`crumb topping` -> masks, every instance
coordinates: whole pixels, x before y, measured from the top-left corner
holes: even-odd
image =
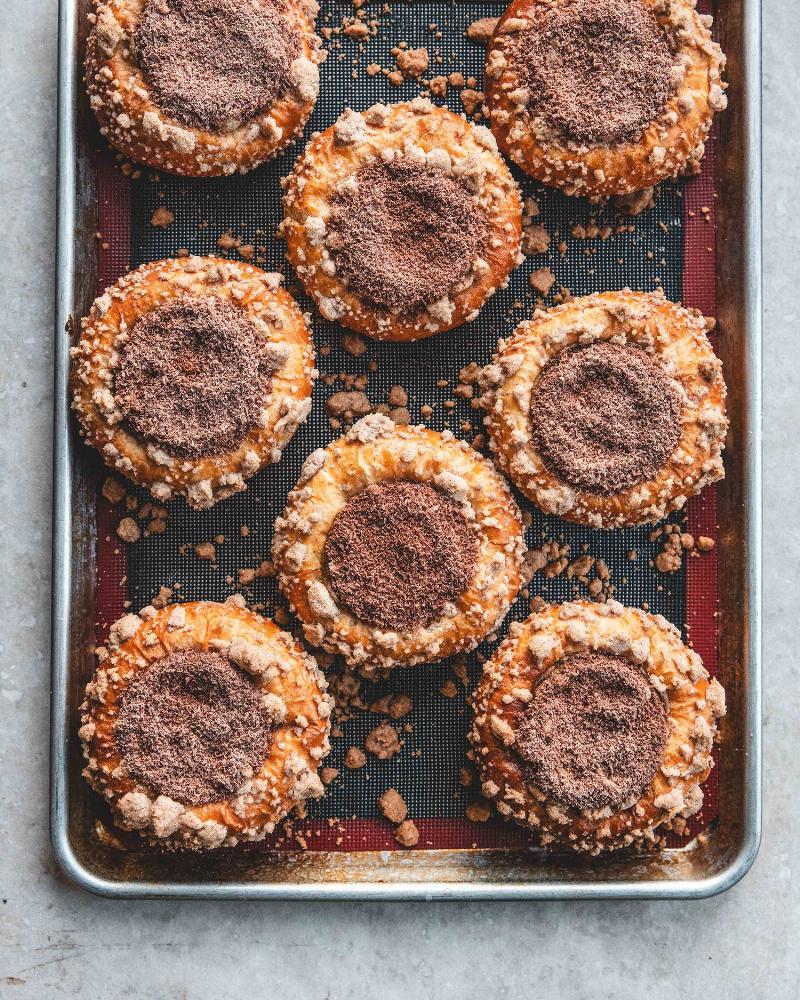
[[[267,109],[290,86],[290,66],[300,52],[300,36],[285,14],[285,0],[152,0],[146,5],[135,35],[136,54],[143,73],[153,89],[156,102],[165,114],[187,126],[214,131],[232,131]]]
[[[338,600],[357,617],[376,627],[401,632],[430,625],[442,615],[446,606],[459,600],[473,577],[478,554],[478,544],[467,520],[455,503],[427,484],[407,481],[388,481],[373,485],[352,497],[336,518],[326,539],[325,554],[330,582]]]
[[[641,796],[655,776],[670,731],[665,705],[650,685],[643,670],[624,658],[600,653],[578,653],[560,660],[542,677],[525,712],[525,720],[517,732],[515,746],[529,781],[554,801],[582,811],[620,808],[625,802]]]
[[[359,168],[352,183],[333,195],[327,243],[341,276],[353,291],[373,303],[403,314],[413,313],[443,298],[455,286],[469,277],[487,236],[488,220],[475,198],[460,181],[433,164],[420,164],[399,156],[389,162],[377,158]]]
[[[668,460],[681,437],[681,404],[678,391],[661,363],[634,344],[621,345],[605,341],[561,352],[545,365],[531,393],[531,419],[533,440],[545,463],[563,480],[582,489],[601,494],[612,494],[654,477]]]
[[[518,34],[514,44],[523,69],[522,80],[529,93],[529,108],[554,129],[574,141],[593,145],[632,141],[660,115],[672,91],[673,58],[666,35],[650,8],[639,0],[565,0],[561,4],[535,8],[532,25]]]
[[[265,343],[244,310],[218,297],[196,298],[186,297],[158,306],[137,321],[122,351],[115,375],[114,398],[129,428],[144,439],[182,457],[192,458],[234,450],[255,425],[270,389],[271,377]]]
[[[124,765],[132,777],[157,794],[164,795],[186,805],[199,805],[228,798],[263,764],[270,747],[272,729],[268,714],[262,709],[260,692],[247,676],[218,653],[190,649],[174,652],[148,669],[137,673],[121,696],[119,714],[115,727],[115,737]]]

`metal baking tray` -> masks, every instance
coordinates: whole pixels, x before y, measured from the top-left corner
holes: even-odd
[[[511,837],[506,847],[388,850],[227,851],[208,856],[165,855],[147,851],[120,851],[96,831],[97,801],[80,777],[81,758],[76,736],[78,705],[94,667],[92,653],[98,612],[96,465],[78,439],[69,413],[68,382],[70,332],[96,296],[100,271],[97,136],[81,85],[81,64],[89,0],[60,0],[57,288],[55,342],[54,506],[51,731],[51,836],[56,859],[64,874],[81,888],[110,897],[211,898],[438,899],[699,898],[721,892],[739,881],[752,865],[760,840],[760,372],[761,301],[760,274],[760,8],[757,0],[732,0],[719,6],[716,31],[728,57],[729,109],[719,117],[716,147],[716,295],[720,353],[728,380],[731,427],[726,454],[727,478],[716,490],[716,574],[719,675],[727,690],[729,707],[719,757],[719,780],[714,820],[687,844],[645,854],[621,852],[598,858],[533,850]],[[501,4],[432,0],[423,6],[445,35],[479,16],[496,16]],[[472,358],[440,352],[436,363],[454,369]],[[436,339],[421,349],[424,365],[437,357]],[[325,9],[340,18],[350,7],[325,0]],[[297,456],[309,450],[309,436],[298,435]],[[153,238],[145,253],[157,257],[164,248]],[[406,100],[415,90],[388,96]],[[388,42],[380,56],[387,65]],[[482,56],[472,52],[473,67]]]

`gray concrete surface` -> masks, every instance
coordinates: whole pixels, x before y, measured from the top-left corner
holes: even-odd
[[[194,998],[245,996],[315,998],[475,997],[632,998],[656,991],[655,995],[782,1000],[798,996],[800,916],[797,903],[798,769],[795,763],[800,536],[791,513],[800,500],[797,472],[800,429],[797,338],[800,319],[800,275],[795,220],[800,154],[797,54],[800,49],[800,25],[793,4],[772,0],[765,2],[765,443],[765,835],[760,857],[744,882],[720,898],[695,903],[464,905],[205,905],[107,902],[80,894],[56,875],[47,840],[48,645],[52,294],[54,199],[56,0],[6,0],[0,25],[0,233],[4,234],[0,277],[0,444],[5,460],[0,482],[0,606],[0,996],[27,998]]]

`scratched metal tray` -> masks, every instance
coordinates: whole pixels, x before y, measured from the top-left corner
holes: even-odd
[[[448,424],[438,377],[454,379],[463,363],[488,360],[493,341],[525,315],[519,307],[530,271],[546,263],[575,294],[615,287],[663,288],[668,296],[717,313],[716,345],[725,366],[732,424],[726,452],[727,479],[689,510],[689,523],[718,539],[713,559],[696,562],[665,584],[646,564],[621,576],[628,547],[655,554],[644,529],[605,533],[576,528],[533,511],[529,545],[545,535],[588,547],[617,571],[620,601],[644,602],[682,626],[715,667],[728,692],[729,708],[706,815],[688,838],[651,853],[588,858],[533,849],[515,826],[465,824],[465,794],[456,777],[465,746],[465,690],[450,700],[437,694],[447,667],[396,673],[374,695],[393,690],[414,692],[415,732],[408,742],[422,750],[386,763],[370,785],[359,772],[349,773],[312,809],[307,850],[291,850],[283,843],[204,856],[165,855],[145,850],[120,851],[96,831],[103,807],[82,781],[76,728],[83,688],[94,668],[91,646],[124,596],[137,608],[179,573],[182,599],[222,599],[233,589],[224,577],[256,556],[254,548],[226,546],[227,572],[175,563],[178,548],[236,529],[244,520],[264,525],[263,543],[307,452],[335,436],[324,419],[323,399],[337,387],[318,383],[313,414],[278,467],[258,477],[247,492],[201,515],[174,505],[167,534],[149,537],[130,550],[122,569],[114,550],[112,514],[96,501],[103,470],[78,440],[69,414],[67,389],[69,333],[103,284],[131,265],[173,254],[183,245],[198,253],[214,251],[219,234],[231,226],[244,243],[265,244],[264,266],[282,266],[282,249],[270,236],[279,218],[279,177],[290,169],[299,146],[248,177],[191,183],[145,175],[133,188],[110,166],[82,92],[80,68],[89,0],[60,0],[59,188],[55,362],[55,498],[54,503],[51,833],[56,858],[65,874],[84,889],[115,897],[407,899],[701,897],[727,889],[746,873],[756,855],[760,833],[759,528],[760,253],[759,6],[755,0],[719,4],[716,30],[728,57],[729,103],[708,159],[715,173],[691,187],[664,184],[655,209],[636,220],[632,231],[599,244],[570,237],[571,224],[590,221],[591,207],[523,180],[526,193],[536,194],[547,230],[559,233],[548,255],[529,260],[471,328],[417,345],[372,345],[368,356],[380,363],[367,391],[376,404],[397,381],[411,389],[413,418],[421,402],[438,402],[430,425],[455,427],[471,412],[459,401]],[[464,29],[473,19],[501,12],[498,3],[428,0],[375,10],[382,23],[379,39],[369,42],[355,81],[351,73],[357,43],[342,39],[323,67],[322,95],[308,130],[329,125],[346,103],[361,109],[376,100],[408,99],[420,90],[414,83],[395,90],[383,78],[364,75],[367,62],[391,65],[390,47],[401,39],[443,56],[428,75],[460,70],[479,79],[484,50],[463,40]],[[391,784],[402,790],[422,831],[421,850],[392,851],[391,829],[376,818],[374,795]],[[323,373],[366,371],[366,359],[352,359],[341,351],[340,330],[317,319],[314,330]],[[346,745],[360,741],[378,718],[358,712],[344,740],[334,740],[333,763],[339,764]],[[354,815],[344,846],[318,834],[328,819]],[[571,596],[571,583],[535,577],[531,589],[552,600]],[[320,24],[339,25],[352,6],[323,0]],[[166,231],[148,226],[150,215],[162,203],[176,212],[176,223]],[[249,596],[271,612],[278,595],[266,580]],[[525,617],[528,604],[521,599],[510,617]],[[449,106],[461,110],[455,90]]]

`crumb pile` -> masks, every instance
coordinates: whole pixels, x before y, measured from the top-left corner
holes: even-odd
[[[487,219],[463,184],[433,166],[416,164],[403,157],[387,163],[377,158],[357,171],[354,185],[348,185],[333,198],[328,243],[339,272],[353,291],[374,303],[402,314],[412,313],[444,297],[454,286],[468,277],[486,236]]]
[[[256,686],[220,654],[192,649],[172,653],[148,669],[136,674],[123,694],[114,733],[127,771],[150,790],[186,805],[200,805],[230,797],[264,762],[271,742],[271,727]]]
[[[681,432],[681,406],[678,391],[661,364],[637,346],[599,342],[587,347],[563,351],[545,366],[532,391],[531,416],[533,439],[545,462],[565,481],[586,490],[602,494],[615,493],[653,477],[663,466],[679,441]]]
[[[154,92],[157,104],[167,115],[188,126],[212,131],[231,130],[250,120],[269,106],[287,87],[291,62],[300,52],[300,38],[285,16],[285,6],[282,0],[257,0],[244,4],[239,0],[152,0],[145,8],[135,35],[138,61]]]
[[[619,809],[628,799],[637,798],[652,783],[670,729],[663,703],[651,687],[642,669],[622,658],[598,653],[570,655],[552,667],[540,682],[527,709],[525,723],[520,727],[515,744],[531,783],[550,798],[578,810]]]
[[[336,518],[327,537],[325,553],[330,581],[338,599],[357,617],[377,627],[400,632],[429,625],[441,616],[447,604],[456,602],[468,586],[475,568],[478,546],[469,524],[453,502],[425,483],[399,481],[373,485],[354,496]]]
[[[661,112],[670,95],[673,60],[665,33],[651,10],[639,0],[574,0],[542,9],[530,28],[520,33],[517,44],[525,70],[524,78],[531,95],[531,109],[557,130],[576,142],[596,145],[634,140]]]

